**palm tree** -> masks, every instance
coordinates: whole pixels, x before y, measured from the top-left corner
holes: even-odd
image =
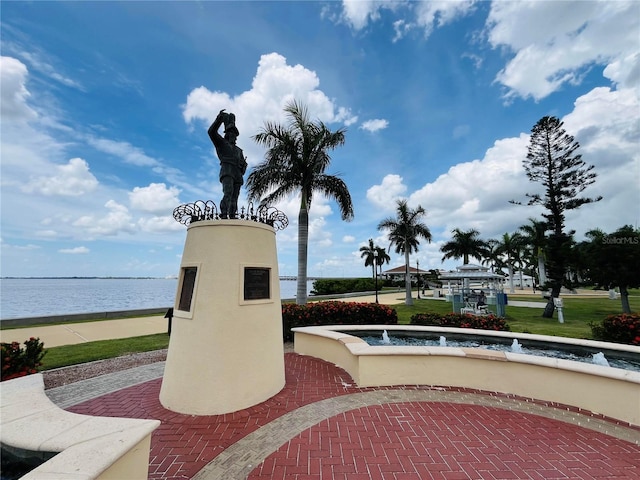
[[[361,258],[365,258],[365,267],[370,266],[372,267],[372,277],[375,281],[375,277],[377,268],[377,258],[378,247],[374,245],[373,239],[368,239],[368,246],[364,246],[359,249],[361,253]]]
[[[519,249],[522,243],[522,236],[517,233],[511,235],[508,233],[504,233],[501,240],[498,245],[497,250],[498,254],[506,256],[506,264],[507,264],[510,281],[510,293],[515,293],[513,278],[514,274],[513,265],[518,259],[519,253]]]
[[[546,231],[548,230],[548,226],[547,222],[536,220],[533,218],[529,218],[530,223],[522,226],[518,229],[522,232],[525,244],[530,247],[537,262],[538,278],[540,287],[543,288],[546,282],[545,257],[546,237]]]
[[[296,304],[307,304],[307,293],[308,224],[309,220],[308,213],[311,206],[314,192],[318,192],[336,200],[341,212],[341,219],[348,221],[353,218],[353,207],[350,193],[344,181],[337,176],[324,174],[331,161],[328,151],[345,144],[344,128],[332,132],[320,121],[311,121],[306,107],[294,100],[286,105],[284,110],[290,120],[286,126],[266,121],[264,129],[253,137],[256,142],[268,148],[264,161],[256,166],[247,179],[247,190],[249,199],[262,198],[261,205],[275,203],[294,193],[300,193],[300,208],[298,218],[298,268]]]
[[[479,233],[476,229],[471,229],[467,231],[462,231],[456,227],[453,231],[453,239],[443,245],[439,250],[446,254],[442,257],[442,261],[450,258],[457,259],[462,258],[465,265],[469,263],[469,257],[476,258],[479,262],[486,255],[487,247],[487,243],[479,238]]]
[[[387,252],[385,248],[376,246],[377,262],[377,264],[379,268],[379,272],[381,275],[382,271],[382,267],[385,263],[389,264],[391,259],[391,258],[387,253]]]
[[[501,259],[498,251],[497,250],[500,242],[494,239],[490,239],[486,242],[487,244],[481,263],[483,265],[490,265],[491,273],[494,273],[496,268],[501,266]]]
[[[365,267],[370,266],[372,267],[373,278],[377,288],[376,275],[378,275],[378,270],[382,271],[382,264],[390,262],[390,258],[385,249],[374,244],[372,239],[369,239],[368,246],[364,246],[359,249],[361,253],[361,258],[365,258]],[[377,292],[376,294],[376,303],[377,301]]]
[[[414,211],[407,207],[407,200],[397,200],[396,218],[390,217],[380,222],[377,229],[382,230],[384,229],[389,231],[388,236],[391,244],[395,244],[395,252],[399,254],[404,252],[405,258],[405,286],[406,292],[405,305],[413,305],[413,300],[411,296],[411,281],[409,273],[409,258],[411,253],[418,251],[419,240],[420,236],[430,243],[432,238],[431,233],[428,227],[420,222],[421,217],[427,213],[420,205]]]

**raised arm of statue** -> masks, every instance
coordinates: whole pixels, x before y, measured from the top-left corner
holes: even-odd
[[[223,108],[218,114],[216,118],[209,128],[208,130],[208,134],[210,138],[214,145],[218,146],[224,139],[218,132],[219,128],[223,123],[225,119],[226,115]]]

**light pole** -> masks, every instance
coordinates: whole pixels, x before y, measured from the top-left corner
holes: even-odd
[[[374,254],[374,267],[375,287],[375,303],[377,304],[379,303],[378,298],[378,277],[377,273],[378,259],[378,252],[374,250],[373,256]]]
[[[417,266],[417,288],[418,286],[417,298],[420,299],[420,275],[419,264],[419,260],[416,260]]]

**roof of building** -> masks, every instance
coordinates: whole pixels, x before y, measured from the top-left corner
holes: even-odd
[[[504,276],[493,272],[489,272],[487,267],[473,264],[466,264],[461,266],[457,267],[457,271],[440,273],[439,278],[441,280],[457,280],[461,279],[480,280],[503,280]]]

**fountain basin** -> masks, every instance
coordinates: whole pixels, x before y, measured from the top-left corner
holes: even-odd
[[[456,387],[498,392],[552,402],[583,409],[634,425],[640,425],[640,372],[535,355],[470,348],[430,346],[372,346],[351,333],[362,331],[387,332],[391,336],[400,332],[428,332],[436,335],[465,335],[500,337],[509,342],[513,339],[534,340],[561,345],[565,344],[598,348],[611,351],[617,350],[640,357],[639,347],[558,337],[467,329],[439,327],[375,325],[353,326],[339,326],[294,327],[294,348],[296,353],[313,356],[335,364],[346,370],[359,387],[403,385],[423,385]]]

